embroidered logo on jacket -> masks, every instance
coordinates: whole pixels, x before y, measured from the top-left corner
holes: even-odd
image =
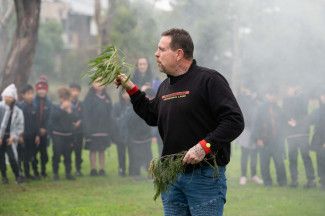
[[[190,94],[190,91],[184,91],[180,92],[175,92],[170,94],[164,95],[160,98],[163,98],[161,99],[165,101],[173,99],[183,98]]]

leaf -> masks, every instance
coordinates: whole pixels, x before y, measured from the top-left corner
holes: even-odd
[[[93,59],[88,62],[88,71],[82,75],[83,78],[87,76],[90,80],[90,84],[97,81],[101,83],[101,85],[107,85],[113,83],[117,76],[123,72],[127,74],[128,78],[126,81],[128,81],[130,76],[130,70],[132,66],[124,61],[126,58],[124,53],[116,48],[116,47],[111,45],[106,47],[103,52]]]

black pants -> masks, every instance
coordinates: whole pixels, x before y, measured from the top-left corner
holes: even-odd
[[[284,155],[283,148],[276,146],[276,144],[270,143],[265,143],[264,147],[260,148],[260,158],[261,170],[263,181],[266,186],[272,185],[272,179],[270,173],[270,169],[271,157],[273,160],[275,165],[277,181],[280,186],[286,185],[287,184],[287,180],[284,162]]]
[[[316,154],[317,158],[317,164],[318,174],[320,181],[319,181],[322,186],[325,186],[325,148],[321,147],[322,148],[318,150]]]
[[[35,176],[36,175],[38,174],[37,168],[37,164],[35,156],[36,151],[35,136],[31,135],[29,136],[24,136],[24,142],[23,155],[24,173],[26,177],[30,177],[30,165],[31,165]]]
[[[241,176],[247,176],[247,168],[249,157],[250,159],[250,163],[251,175],[252,177],[256,175],[257,156],[257,149],[253,149],[242,147],[241,148]]]
[[[48,161],[48,154],[47,150],[48,144],[48,139],[47,135],[45,136],[41,136],[40,139],[40,144],[37,146],[35,156],[35,160],[37,165],[36,165],[37,167],[39,159],[38,161],[37,155],[38,153],[40,154],[41,168],[41,173],[42,175],[46,175],[46,165]],[[38,168],[37,169],[38,171]]]
[[[24,156],[25,147],[24,144],[20,143],[19,142],[17,146],[18,160],[18,165],[20,174],[24,173],[23,172]]]
[[[53,172],[54,174],[58,174],[59,169],[59,165],[61,156],[65,157],[64,158],[65,171],[66,175],[70,175],[71,173],[71,159],[72,147],[73,137],[71,136],[62,136],[54,135],[52,136],[53,144],[53,155],[52,162]]]
[[[7,142],[7,138],[8,140],[9,136],[4,136],[2,143],[0,146],[0,164],[1,174],[3,178],[7,178],[6,168],[5,153],[8,156],[11,168],[16,178],[20,175],[18,163],[18,158],[17,147],[14,145],[8,145]]]
[[[298,151],[300,151],[304,164],[306,176],[308,181],[313,181],[315,178],[315,173],[312,162],[309,152],[309,145],[308,136],[304,137],[287,139],[288,145],[289,166],[290,170],[291,178],[292,182],[297,182],[298,176],[297,159],[298,155]]]
[[[80,172],[81,170],[81,165],[83,161],[82,158],[83,141],[83,137],[81,133],[79,134],[74,135],[73,140],[73,149],[75,156],[75,167],[76,171]]]
[[[131,176],[135,176],[140,175],[141,167],[142,166],[146,168],[144,169],[147,169],[149,165],[152,158],[151,145],[151,139],[147,139],[149,140],[140,143],[138,142],[132,141],[128,142],[131,144],[128,146],[129,162],[129,175]]]
[[[118,163],[119,173],[124,174],[125,174],[126,170],[126,153],[127,145],[125,143],[119,142],[120,143],[116,143],[118,156]]]

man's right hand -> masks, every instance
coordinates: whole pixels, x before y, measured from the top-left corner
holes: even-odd
[[[121,86],[127,91],[128,91],[134,88],[135,84],[129,79],[130,80],[126,80],[129,78],[124,74],[120,74],[120,76],[119,74],[115,80],[115,84],[117,87],[117,89],[120,85]]]

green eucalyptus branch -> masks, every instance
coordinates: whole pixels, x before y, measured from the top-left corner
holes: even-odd
[[[149,174],[153,179],[154,186],[155,192],[153,199],[156,200],[160,194],[167,191],[169,186],[173,184],[177,179],[180,174],[184,174],[186,165],[183,164],[183,159],[186,153],[185,151],[180,153],[168,155],[153,159],[151,162],[148,170]],[[211,155],[211,157],[204,158],[203,163],[206,163],[214,169],[214,177],[216,177],[218,173],[218,168],[215,155]],[[209,162],[212,158],[213,164]]]
[[[88,70],[83,76],[83,77],[87,76],[90,80],[90,84],[94,82],[98,82],[105,86],[109,84],[113,83],[117,76],[123,73],[127,74],[128,78],[125,82],[130,78],[130,71],[132,67],[130,64],[126,63],[126,59],[125,54],[114,46],[108,46],[104,51],[95,58],[90,60],[88,64]]]

